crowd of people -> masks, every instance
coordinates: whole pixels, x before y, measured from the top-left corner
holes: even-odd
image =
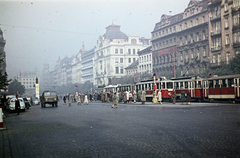
[[[114,108],[116,106],[117,109],[117,104],[120,103],[125,103],[123,104],[131,103],[135,103],[140,101],[143,104],[145,104],[146,100],[146,93],[143,89],[143,91],[139,91],[138,93],[134,90],[133,92],[129,91],[111,92],[113,91],[108,92],[92,93],[77,93],[77,91],[75,95],[70,94],[66,95],[60,95],[59,98],[66,104],[68,103],[70,107],[72,102],[77,102],[78,105],[84,104],[88,105],[89,102],[95,101],[100,101],[103,103],[113,102],[112,103],[112,108]],[[183,90],[180,97],[183,105],[186,100],[187,103],[185,104],[190,104],[191,98],[190,92],[188,91],[185,95],[185,93]],[[176,102],[176,92],[174,88],[172,97],[170,92],[169,94],[169,98],[170,97],[173,104],[177,103]],[[162,104],[162,94],[161,90],[158,90],[158,92],[156,96],[159,104]]]

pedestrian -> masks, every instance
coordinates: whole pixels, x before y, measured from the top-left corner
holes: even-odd
[[[129,92],[129,100],[131,104],[132,102],[132,94],[130,90]]]
[[[142,104],[145,104],[146,100],[146,93],[143,89],[141,97]]]
[[[77,100],[77,104],[80,105],[81,105],[81,95],[82,94],[78,93]]]
[[[135,90],[134,89],[133,96],[134,103],[136,103],[137,98],[137,94]]]
[[[20,108],[20,102],[18,98],[19,97],[16,97],[15,104],[15,109],[17,113],[18,116],[19,114],[21,109]]]
[[[129,93],[130,92],[126,91],[127,97],[127,103],[129,103]]]
[[[185,94],[184,90],[182,90],[181,95],[182,106],[183,104],[184,106],[185,98]]]
[[[104,101],[104,94],[105,93],[101,92],[101,98],[102,104]]]
[[[123,101],[125,105],[127,102],[127,91],[125,91],[124,94]]]
[[[187,103],[186,104],[190,105],[191,99],[191,95],[189,89],[187,92],[187,97],[186,101]]]
[[[68,96],[69,106],[71,106],[72,100],[72,99],[70,92]]]
[[[65,104],[66,102],[66,96],[64,94],[63,101]]]
[[[88,96],[89,95],[85,94],[84,103],[85,106],[85,102],[88,106]]]
[[[115,104],[117,109],[117,101],[118,103],[117,99],[117,95],[115,91],[112,99],[113,99],[113,104],[111,108],[114,108]]]
[[[176,102],[176,91],[174,87],[173,92],[173,104],[177,103]]]
[[[159,104],[162,104],[162,94],[160,89],[159,89],[157,97],[158,99]]]

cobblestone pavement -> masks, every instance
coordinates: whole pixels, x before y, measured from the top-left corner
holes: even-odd
[[[217,157],[236,158],[240,157],[240,104],[234,104],[218,103],[213,104],[207,103],[192,103],[192,105],[185,105],[165,103],[162,105],[148,103],[144,105],[136,104],[120,104],[117,109],[111,108],[111,104],[105,103],[89,103],[89,105],[78,105],[74,104],[70,107],[61,103],[57,108],[49,106],[42,108],[39,106],[33,106],[27,111],[22,113],[18,116],[14,113],[8,113],[4,121],[5,130],[0,130],[0,139],[4,143],[0,143],[0,157],[7,158],[100,158],[166,158],[170,157],[197,158],[213,158]]]

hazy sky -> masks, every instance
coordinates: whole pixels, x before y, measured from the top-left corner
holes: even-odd
[[[190,1],[191,0],[61,0],[63,1],[53,0],[27,1],[26,0],[10,1],[0,0],[0,27],[3,31],[3,35],[6,41],[5,49],[7,61],[7,71],[10,77],[14,77],[21,71],[33,71],[35,70],[42,71],[43,65],[46,62],[50,64],[52,69],[58,58],[58,57],[63,58],[66,56],[70,57],[75,54],[77,54],[82,47],[83,41],[86,50],[91,50],[97,43],[97,38],[105,33],[105,28],[113,23],[117,25],[121,25],[121,31],[128,35],[135,34],[141,37],[151,38],[151,33],[156,23],[159,22],[162,14],[170,14],[169,11],[172,11],[171,15],[173,15],[184,11]]]

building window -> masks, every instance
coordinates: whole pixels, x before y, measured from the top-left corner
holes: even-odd
[[[149,60],[151,61],[151,53],[149,56]]]
[[[205,30],[202,31],[203,39],[204,41],[206,38],[205,34]]]
[[[136,39],[131,39],[131,44],[136,44]]]
[[[227,64],[229,64],[230,54],[230,52],[227,52],[226,55],[226,60]]]
[[[131,49],[128,49],[128,54],[131,54]]]
[[[118,54],[118,49],[116,47],[115,51],[115,54]]]
[[[182,25],[179,26],[179,31],[183,30],[182,29]]]
[[[135,49],[133,49],[133,54],[135,54]]]
[[[229,27],[228,18],[226,18],[225,21],[225,28],[228,28]]]
[[[198,25],[198,18],[196,18],[196,25]]]
[[[202,16],[202,21],[204,24],[205,20],[205,16]]]
[[[123,58],[120,58],[120,63],[123,63]]]
[[[173,29],[173,32],[176,32],[176,27],[174,25]]]
[[[115,58],[115,63],[118,63],[119,62],[118,58]]]
[[[134,58],[133,58],[133,59],[134,64],[136,59]]]
[[[123,74],[123,67],[120,67],[120,73]]]
[[[226,45],[229,45],[230,44],[229,39],[229,34],[227,34],[226,37]]]
[[[128,62],[131,63],[131,58],[128,58]]]
[[[116,69],[116,74],[119,74],[119,67],[114,68]]]
[[[123,49],[120,49],[120,54],[123,54]]]

